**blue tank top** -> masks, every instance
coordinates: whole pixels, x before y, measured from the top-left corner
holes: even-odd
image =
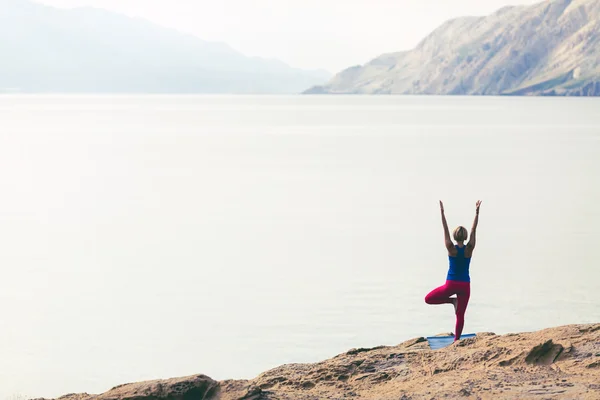
[[[466,245],[461,248],[456,245],[457,253],[455,257],[449,256],[449,270],[447,276],[447,280],[455,281],[470,282],[469,269],[471,258],[466,258],[465,253]]]

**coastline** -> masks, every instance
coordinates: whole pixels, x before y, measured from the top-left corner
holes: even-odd
[[[227,380],[219,382],[203,375],[135,383],[120,385],[101,395],[71,394],[60,397],[61,400],[152,400],[160,399],[205,400],[281,400],[352,399],[406,400],[429,399],[506,399],[523,398],[558,399],[600,399],[600,323],[554,327],[539,331],[498,335],[488,332],[481,332],[474,338],[465,339],[441,350],[430,350],[425,337],[415,338],[394,346],[380,346],[369,349],[352,349],[328,360],[312,364],[287,364],[263,373],[251,380]]]

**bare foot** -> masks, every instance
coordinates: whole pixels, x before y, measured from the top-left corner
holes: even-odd
[[[452,299],[452,303],[454,307],[455,311],[456,314],[457,310],[457,298],[450,298]]]

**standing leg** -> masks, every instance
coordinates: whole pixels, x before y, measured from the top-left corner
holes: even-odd
[[[425,302],[428,304],[454,304],[454,299],[449,297],[456,293],[451,290],[447,284],[439,287],[433,290],[425,296]]]
[[[464,324],[464,318],[466,310],[470,297],[470,286],[467,282],[467,286],[457,294],[456,320],[455,333],[455,341],[459,340],[463,330]]]

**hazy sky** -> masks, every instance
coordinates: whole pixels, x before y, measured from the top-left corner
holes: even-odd
[[[159,24],[193,34],[205,40],[225,42],[245,55],[277,58],[294,66],[304,68],[322,68],[335,72],[355,64],[361,64],[383,53],[413,48],[428,33],[446,20],[458,16],[488,14],[505,5],[537,3],[541,0],[295,0],[36,0],[50,5],[70,7],[87,5],[116,11],[132,16],[142,17]]]

